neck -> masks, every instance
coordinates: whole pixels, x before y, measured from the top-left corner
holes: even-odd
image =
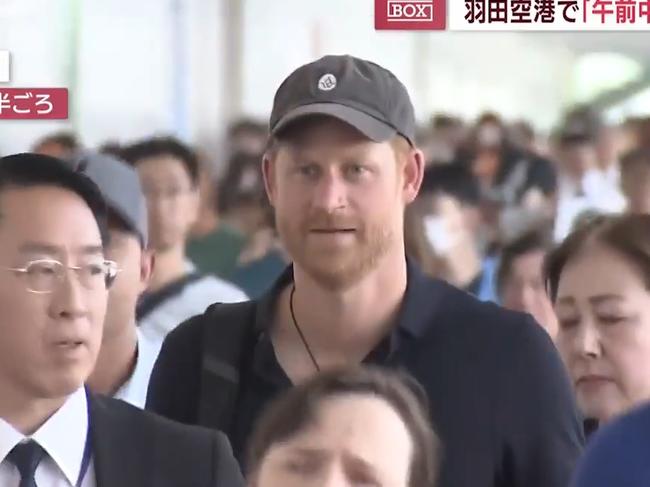
[[[186,266],[184,245],[179,245],[160,252],[156,251],[155,258],[155,264],[153,273],[148,287],[148,291],[155,291],[179,279],[187,274]]]
[[[254,228],[252,229],[250,225],[248,225],[244,214],[241,214],[241,212],[232,212],[222,218],[222,221],[228,225],[231,229],[243,236],[249,238],[254,232]]]
[[[219,221],[218,217],[214,211],[210,210],[205,210],[199,217],[195,223],[192,228],[192,238],[200,238],[205,236],[215,231],[218,227]]]
[[[131,376],[137,360],[137,338],[135,320],[132,325],[127,327],[120,333],[114,335],[109,338],[105,337],[93,372],[86,383],[93,392],[109,396],[113,396],[119,389]]]
[[[294,298],[294,309],[296,320],[306,339],[316,355],[320,364],[326,366],[330,363],[345,363],[362,360],[387,334],[392,328],[406,289],[407,281],[407,270],[404,252],[394,255],[385,256],[379,267],[352,287],[343,291],[331,290],[323,287],[297,266],[294,266],[295,291]],[[296,333],[289,309],[290,288],[283,293],[280,302],[277,333],[295,337]]]
[[[67,400],[68,396],[54,398],[40,399],[36,399],[29,397],[21,391],[12,388],[10,383],[6,381],[0,381],[5,383],[0,384],[0,417],[9,423],[17,430],[25,436],[29,436],[33,434],[55,413],[60,409]]]

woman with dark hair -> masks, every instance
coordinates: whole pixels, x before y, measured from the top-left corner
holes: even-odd
[[[559,321],[559,330],[556,342],[569,371],[576,392],[578,404],[585,417],[601,424],[650,399],[650,215],[624,215],[620,216],[598,216],[586,221],[575,229],[548,257],[545,266],[546,284]]]
[[[395,372],[374,367],[355,367],[323,373],[288,391],[271,404],[258,422],[251,441],[248,462],[249,485],[253,487],[316,487],[320,486],[343,487],[367,486],[386,487],[434,487],[439,463],[438,441],[428,422],[425,396],[415,381]]]

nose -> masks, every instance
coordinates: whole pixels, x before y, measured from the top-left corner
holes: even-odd
[[[601,346],[599,333],[594,325],[590,323],[583,323],[579,325],[573,341],[574,353],[583,357],[595,358],[601,356]]]
[[[68,269],[63,280],[59,284],[53,294],[52,307],[52,311],[54,315],[60,318],[71,320],[78,318],[85,315],[87,311],[86,292],[74,271]]]
[[[150,218],[154,218],[160,215],[164,215],[168,210],[170,206],[167,198],[160,194],[151,195],[146,199],[147,205],[149,212]]]
[[[322,487],[353,487],[353,483],[348,481],[347,477],[341,465],[333,464],[327,470],[323,472],[318,482],[309,484],[312,485]]]
[[[313,204],[316,208],[330,213],[340,209],[345,208],[347,197],[347,187],[341,176],[334,169],[330,169],[321,176],[313,191]]]

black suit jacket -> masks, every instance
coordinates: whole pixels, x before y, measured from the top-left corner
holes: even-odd
[[[139,409],[121,401],[96,395],[89,396],[93,457],[97,487],[240,487],[245,484],[227,438],[220,432],[180,424]]]
[[[414,266],[409,264],[407,290],[391,337],[389,357],[378,361],[386,366],[406,370],[422,384],[431,402],[431,420],[444,446],[440,487],[567,487],[584,442],[581,421],[565,369],[549,336],[530,316],[505,310],[491,303],[485,303],[441,281],[428,278]],[[202,347],[205,326],[219,326],[207,314],[190,319],[168,335],[159,354],[149,385],[147,408],[172,419],[198,425]],[[267,295],[255,302],[255,328],[259,334],[244,373],[243,391],[230,437],[236,456],[243,459],[252,424],[269,400],[291,385],[288,379],[276,381],[279,367],[266,332],[273,318],[279,291],[291,283],[292,271],[290,267]]]

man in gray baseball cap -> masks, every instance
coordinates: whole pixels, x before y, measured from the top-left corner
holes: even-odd
[[[119,273],[110,291],[101,349],[95,368],[87,383],[93,391],[118,398],[139,407],[144,407],[149,379],[160,345],[143,336],[136,325],[135,313],[138,297],[146,289],[154,264],[153,253],[146,248],[148,227],[146,205],[139,178],[135,169],[113,156],[88,152],[77,156],[73,162],[76,170],[85,174],[98,186],[107,204],[109,227],[109,241],[105,251],[108,258],[116,262],[119,268]]]
[[[431,419],[443,442],[444,454],[440,483],[441,487],[563,487],[568,484],[574,460],[580,455],[581,427],[563,366],[548,335],[529,317],[482,302],[446,283],[426,277],[405,254],[404,213],[419,191],[424,169],[423,153],[414,145],[415,116],[407,90],[392,73],[377,64],[349,56],[327,56],[295,70],[278,88],[270,120],[271,138],[262,164],[266,188],[275,212],[278,231],[293,263],[265,296],[245,306],[215,308],[179,327],[165,342],[151,379],[148,406],[174,419],[226,429],[239,459],[243,461],[252,424],[269,401],[283,390],[323,370],[363,362],[408,370],[422,385],[432,405]],[[303,460],[326,472],[320,453]],[[374,452],[390,459],[390,449],[380,444]],[[241,382],[232,370],[244,372]],[[203,353],[203,362],[194,359]]]

